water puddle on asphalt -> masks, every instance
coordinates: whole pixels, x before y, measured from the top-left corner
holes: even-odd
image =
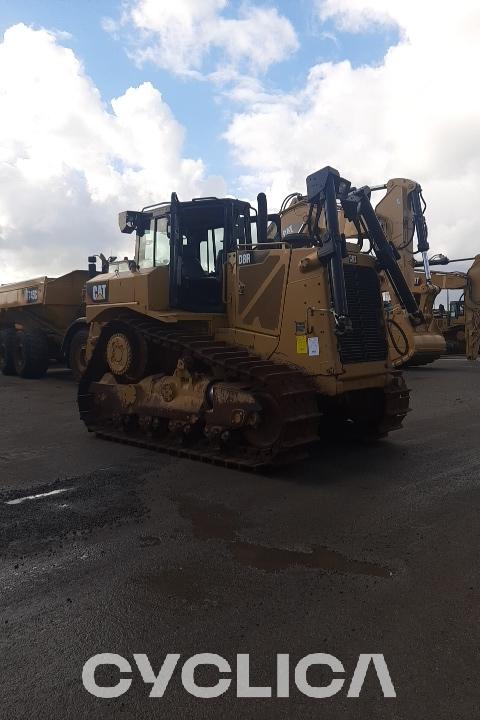
[[[68,488],[64,488],[53,490],[48,492],[31,495],[22,497],[7,501],[5,501],[5,504],[12,505],[17,505],[27,501],[35,500],[40,499],[46,497],[55,495],[73,490],[74,488],[70,487]]]
[[[0,453],[0,462],[13,462],[33,460],[37,459],[39,455],[46,455],[52,451],[57,450],[57,446],[53,445],[45,445],[31,449],[27,449],[21,450],[17,449],[7,452]]]
[[[263,546],[252,543],[237,541],[231,545],[232,556],[242,565],[273,572],[286,569],[290,567],[297,566],[312,568],[328,572],[336,572],[349,574],[364,575],[376,577],[391,577],[392,573],[388,568],[368,562],[354,560],[345,556],[338,552],[323,547],[315,548],[310,552],[306,552],[294,550]]]
[[[176,497],[180,515],[191,522],[194,536],[199,539],[224,539],[227,543],[233,558],[242,565],[270,572],[281,571],[295,566],[316,569],[326,572],[334,572],[383,578],[390,578],[393,574],[389,568],[378,564],[353,559],[337,551],[321,546],[314,547],[309,551],[305,551],[266,546],[241,540],[238,536],[241,525],[239,514],[220,504],[215,504],[205,507],[200,505],[196,499],[189,497]]]
[[[195,499],[188,497],[176,498],[180,515],[191,522],[194,535],[197,539],[215,539],[234,540],[236,537],[236,532],[239,528],[239,519],[237,513],[220,504],[212,504],[207,507],[200,506]]]

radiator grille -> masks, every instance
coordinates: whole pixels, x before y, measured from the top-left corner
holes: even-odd
[[[344,264],[344,271],[349,314],[354,329],[339,337],[340,360],[345,364],[376,361],[382,361],[386,359],[388,350],[385,330],[382,298],[379,285],[378,275],[373,268]]]

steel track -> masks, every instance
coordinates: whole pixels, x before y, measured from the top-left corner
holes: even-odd
[[[264,360],[249,352],[247,348],[225,344],[205,335],[194,335],[178,332],[168,332],[160,324],[150,320],[139,320],[125,317],[104,327],[85,373],[79,385],[78,402],[81,417],[90,432],[94,432],[101,438],[224,466],[254,470],[273,465],[283,464],[305,456],[307,447],[318,438],[320,414],[318,408],[315,388],[309,377],[295,367]],[[107,340],[112,328],[123,323],[140,332],[149,344],[173,351],[179,356],[187,356],[210,368],[212,377],[222,378],[228,381],[243,381],[248,383],[250,392],[255,396],[267,397],[278,410],[274,419],[280,426],[274,443],[264,446],[244,445],[240,447],[219,447],[202,438],[192,444],[187,440],[181,441],[177,435],[172,434],[159,438],[138,431],[128,435],[100,419],[95,410],[94,396],[90,389],[91,383],[99,380],[106,371],[104,360]]]

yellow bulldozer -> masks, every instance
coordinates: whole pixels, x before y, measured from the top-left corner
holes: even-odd
[[[233,199],[203,198],[181,203],[174,192],[169,202],[119,214],[120,231],[136,234],[135,263],[128,270],[100,275],[87,282],[86,315],[90,330],[86,352],[88,365],[77,390],[80,415],[89,430],[104,438],[237,467],[257,468],[289,461],[305,454],[307,447],[327,430],[354,431],[380,437],[400,427],[409,407],[408,391],[401,373],[390,362],[380,274],[385,273],[413,326],[423,320],[370,202],[368,188],[355,189],[332,168],[327,167],[307,177],[307,231],[282,233],[280,216],[268,214],[265,194],[258,195],[258,209],[243,201]],[[338,204],[348,222],[361,223],[368,231],[375,255],[362,254],[357,243],[349,245],[340,231]],[[273,237],[268,237],[269,222],[277,228]]]

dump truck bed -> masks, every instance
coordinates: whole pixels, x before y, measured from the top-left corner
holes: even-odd
[[[35,305],[53,305],[78,306],[81,302],[83,288],[89,276],[88,272],[83,270],[75,270],[57,278],[51,278],[44,276],[9,284],[0,285],[0,309],[18,308]]]

